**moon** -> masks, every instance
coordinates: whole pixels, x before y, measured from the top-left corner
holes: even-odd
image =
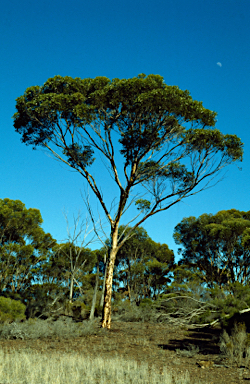
[[[220,67],[222,67],[222,64],[219,62],[217,62],[217,65]]]

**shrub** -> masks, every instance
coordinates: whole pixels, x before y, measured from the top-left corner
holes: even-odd
[[[129,300],[125,300],[117,306],[113,308],[113,314],[115,314],[117,320],[121,321],[130,322],[136,322],[140,321],[144,322],[146,321],[148,322],[154,319],[155,312],[154,311],[148,304],[138,306],[134,303],[130,303],[130,301]]]
[[[47,320],[34,319],[30,319],[22,323],[18,323],[7,324],[0,326],[0,339],[25,339],[52,338],[57,338],[68,339],[78,337],[85,335],[96,334],[100,333],[102,331],[95,325],[98,325],[98,320],[81,322],[82,323],[75,323],[71,318],[66,318],[65,320],[59,319],[57,321]]]
[[[10,299],[11,298],[0,297],[0,323],[11,322],[13,321],[26,319],[25,314],[26,306],[19,301]]]
[[[89,306],[80,301],[76,301],[72,303],[71,304],[68,300],[65,304],[65,314],[68,315],[72,316],[75,321],[81,321],[88,318],[90,311],[90,310]]]
[[[249,336],[246,332],[246,327],[244,323],[235,323],[230,337],[225,329],[220,338],[220,349],[223,355],[228,358],[229,364],[236,364],[238,367],[242,365],[243,357],[245,358],[245,365],[248,365],[250,360]]]
[[[152,300],[148,298],[145,298],[140,301],[140,305],[138,305],[142,308],[151,308],[152,306],[153,300]]]

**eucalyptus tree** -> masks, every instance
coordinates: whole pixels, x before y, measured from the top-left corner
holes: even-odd
[[[107,263],[107,277],[105,283],[105,296],[103,310],[102,327],[111,328],[111,305],[113,272],[117,252],[129,237],[118,237],[118,229],[124,212],[134,203],[139,211],[139,216],[134,217],[132,231],[153,215],[168,209],[183,199],[204,189],[209,181],[225,166],[242,159],[244,145],[236,135],[225,135],[215,128],[216,113],[204,108],[201,102],[193,100],[188,91],[182,91],[176,86],[168,86],[160,75],[141,75],[128,79],[109,79],[105,77],[88,78],[84,79],[58,76],[49,79],[41,86],[29,87],[16,101],[17,111],[14,115],[14,128],[22,137],[22,142],[35,148],[39,146],[46,148],[57,159],[77,171],[83,176],[102,207],[110,226],[111,245]],[[117,207],[113,213],[109,210],[108,199],[104,198],[101,187],[107,180],[102,177],[99,181],[90,170],[97,154],[108,164],[111,178],[116,187],[112,188],[113,197],[117,198]],[[137,189],[138,194],[135,198],[132,194],[132,189]]]
[[[69,300],[72,304],[74,293],[74,287],[76,284],[81,293],[81,279],[84,279],[84,272],[92,271],[96,261],[95,258],[95,254],[88,248],[78,246],[70,241],[65,243],[59,244],[54,248],[54,254],[50,258],[49,266],[47,264],[47,271],[50,270],[55,272],[56,271],[68,282],[69,294]]]
[[[171,281],[175,267],[175,263],[174,252],[169,248],[167,244],[161,244],[150,240],[151,246],[151,254],[149,259],[146,264],[146,273],[145,275],[148,286],[152,291],[153,297],[156,300],[163,291],[167,288]]]
[[[89,222],[88,217],[82,220],[79,211],[77,218],[74,217],[73,233],[69,225],[68,216],[64,214],[67,224],[67,240],[54,246],[53,251],[47,263],[40,272],[41,278],[45,287],[53,288],[53,294],[55,297],[53,301],[53,305],[57,302],[65,300],[67,295],[70,304],[80,296],[84,297],[84,301],[89,301],[89,294],[95,286],[92,300],[91,315],[93,319],[95,308],[96,298],[99,287],[99,264],[102,260],[102,253],[99,251],[92,251],[88,246],[95,242],[96,238],[94,233],[94,228],[89,228]],[[97,265],[97,273],[93,274],[93,268]]]
[[[175,228],[174,235],[175,242],[182,246],[179,250],[179,254],[182,256],[181,263],[187,265],[190,271],[193,269],[198,270],[200,275],[205,283],[211,288],[215,285],[219,285],[220,287],[238,282],[242,284],[247,284],[250,280],[250,244],[248,240],[250,231],[250,212],[239,211],[235,209],[219,211],[216,215],[208,214],[204,214],[197,218],[193,217],[184,218]]]
[[[40,211],[33,208],[26,209],[25,205],[19,200],[13,200],[6,198],[0,200],[0,291],[2,292],[6,290],[15,293],[22,293],[36,281],[39,271],[53,251],[56,242],[49,233],[45,233],[41,226],[43,222]]]

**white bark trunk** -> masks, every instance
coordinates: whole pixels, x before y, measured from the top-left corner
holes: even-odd
[[[112,289],[113,275],[114,267],[117,251],[118,225],[117,227],[113,232],[111,238],[112,236],[112,243],[109,255],[109,258],[107,268],[107,272],[105,284],[105,292],[104,303],[102,321],[102,327],[105,328],[110,329],[111,327],[111,309]]]

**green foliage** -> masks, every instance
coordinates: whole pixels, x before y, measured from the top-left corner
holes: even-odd
[[[242,310],[250,307],[250,287],[247,285],[245,286],[237,282],[228,285],[227,289],[223,289],[218,287],[210,290],[211,302],[216,305],[221,315],[223,325],[227,325],[233,315],[238,312]],[[226,315],[230,315],[226,317]]]
[[[10,299],[11,298],[0,297],[0,322],[2,323],[6,322],[10,322],[18,320],[26,319],[25,314],[25,309],[26,309],[25,305],[18,301]]]
[[[0,291],[11,289],[15,288],[16,293],[30,286],[35,273],[39,274],[41,267],[50,254],[56,242],[49,233],[46,234],[41,227],[43,222],[39,209],[26,209],[24,204],[18,200],[11,200],[7,198],[0,201]]]
[[[64,279],[55,279],[52,277],[42,275],[44,274],[41,271],[42,283],[38,284],[33,284],[28,288],[27,288],[23,294],[27,303],[26,314],[27,318],[43,316],[46,313],[45,318],[52,311],[54,311],[59,308],[62,307],[64,302],[68,296],[68,288],[64,286],[67,281]],[[46,277],[51,281],[55,282],[48,282]]]
[[[137,209],[143,211],[148,211],[150,208],[150,202],[148,200],[142,199],[138,199],[135,203],[135,205],[139,206],[137,208]]]
[[[207,290],[204,285],[204,282],[202,278],[201,274],[198,269],[182,264],[178,265],[175,265],[173,271],[173,279],[171,285],[169,285],[165,291],[166,293],[181,294],[189,295],[199,300],[203,300],[206,296]]]
[[[124,287],[127,287],[126,290],[130,289],[131,300],[139,304],[142,298],[149,297],[156,297],[170,281],[171,272],[174,265],[174,254],[172,250],[170,250],[166,244],[155,243],[148,235],[144,228],[138,227],[132,232],[131,236],[118,251],[116,259],[116,265],[119,269],[119,273],[114,276],[120,282],[122,282]],[[123,238],[131,232],[131,227],[120,226],[118,233]]]
[[[187,265],[191,268],[197,268],[200,272],[204,281],[211,287],[215,284],[223,285],[231,283],[238,282],[246,284],[250,278],[250,249],[248,245],[248,239],[250,228],[249,212],[238,211],[234,209],[226,211],[219,211],[216,215],[208,214],[203,214],[197,219],[194,217],[185,218],[175,227],[174,236],[175,242],[181,245],[179,252],[182,256],[181,263]]]
[[[218,129],[207,131],[195,129],[191,129],[187,131],[186,136],[187,150],[191,152],[195,150],[201,153],[205,149],[209,149],[216,143],[217,150],[222,152],[228,157],[230,157],[235,160],[242,159],[242,144],[240,139],[235,135],[222,135]]]
[[[176,86],[167,86],[161,76],[140,74],[136,77],[129,79],[116,79],[111,80],[105,77],[89,78],[85,79],[56,76],[47,80],[42,86],[29,87],[16,101],[16,107],[17,111],[14,115],[14,126],[17,132],[22,135],[22,142],[35,146],[54,144],[61,149],[69,165],[83,173],[94,190],[94,185],[85,171],[94,161],[94,154],[96,150],[100,151],[110,163],[115,174],[116,168],[114,161],[114,147],[112,143],[112,133],[119,132],[120,153],[124,156],[125,169],[130,166],[132,172],[129,179],[134,185],[152,181],[167,181],[179,185],[176,191],[182,196],[184,191],[192,189],[197,185],[198,179],[194,172],[194,168],[188,170],[186,165],[180,163],[181,159],[197,152],[204,167],[204,161],[209,156],[220,153],[222,157],[220,165],[228,164],[232,161],[242,160],[243,145],[238,137],[234,135],[223,135],[218,129],[214,129],[216,121],[216,113],[204,108],[201,102],[193,100],[188,91],[182,91]],[[161,157],[153,160],[149,154],[163,151]],[[62,134],[58,131],[58,127],[63,130],[63,120],[67,131]],[[166,143],[174,145],[167,150],[164,147]],[[182,146],[184,153],[175,155]],[[187,128],[187,123],[191,123],[191,128]]]
[[[175,86],[169,86],[165,84],[162,77],[157,75],[151,75],[124,80],[115,79],[111,80],[103,77],[98,77],[94,79],[84,79],[56,76],[47,80],[44,85],[27,88],[23,96],[17,99],[17,111],[14,116],[16,130],[23,130],[23,141],[35,145],[40,144],[52,135],[55,124],[62,118],[72,125],[84,125],[97,118],[117,124],[121,130],[122,136],[120,140],[123,145],[123,151],[130,158],[135,151],[139,155],[152,140],[156,143],[152,149],[159,149],[160,145],[159,139],[166,128],[173,134],[173,126],[175,133],[184,129],[177,124],[178,117],[182,116],[185,121],[192,121],[199,122],[206,126],[214,126],[216,113],[204,108],[202,103],[192,99],[188,91],[183,91]],[[208,131],[189,130],[187,136],[188,146],[201,148],[203,144],[208,146],[211,140],[217,142],[218,149],[224,148],[223,143],[219,140],[223,137],[218,130]],[[143,125],[143,135],[125,123],[132,117],[141,114],[140,121]],[[156,131],[152,125],[160,118],[161,125]],[[228,148],[232,147],[234,142],[234,136],[231,137],[232,144],[226,143]],[[120,119],[115,113],[120,110]],[[225,136],[229,142],[230,135]],[[104,110],[108,111],[108,115],[105,115]],[[151,125],[145,127],[149,121]],[[46,132],[45,136],[44,127]]]
[[[117,320],[121,321],[130,322],[148,322],[153,320],[154,322],[156,312],[155,311],[149,304],[145,305],[140,305],[138,306],[134,303],[130,303],[130,301],[129,300],[125,300],[115,307],[114,313],[117,319]]]
[[[90,146],[88,145],[83,146],[79,146],[77,143],[73,143],[73,144],[63,150],[63,154],[67,156],[69,164],[73,166],[74,167],[81,166],[79,167],[84,168],[91,165],[94,161],[95,160],[92,156],[94,152]]]
[[[95,265],[96,261],[95,254],[88,248],[81,247],[77,246],[69,241],[68,242],[55,245],[51,254],[49,263],[46,266],[47,269],[51,270],[52,275],[56,276],[63,273],[70,273],[73,266],[76,269],[80,267],[84,262],[84,266],[85,273],[91,271]]]
[[[146,298],[145,298],[141,300],[140,303],[140,307],[143,308],[149,308],[151,307],[153,302],[152,299]]]

